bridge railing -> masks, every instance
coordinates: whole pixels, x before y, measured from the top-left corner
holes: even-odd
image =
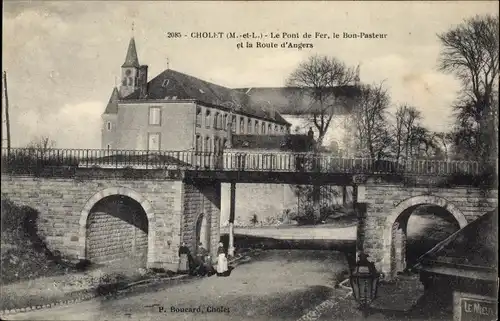
[[[307,172],[330,173],[394,173],[424,175],[451,175],[456,173],[469,174],[480,174],[482,169],[478,162],[464,161],[418,160],[398,162],[389,159],[377,160],[362,158],[340,158],[327,154],[279,152],[243,152],[229,151],[221,153],[215,153],[188,151],[151,151],[127,150],[73,149],[49,149],[11,148],[8,153],[6,149],[2,149],[2,167],[12,172],[23,173],[35,173],[51,167],[112,168],[125,168],[129,167],[151,169],[155,168],[199,170],[248,171],[279,172]]]

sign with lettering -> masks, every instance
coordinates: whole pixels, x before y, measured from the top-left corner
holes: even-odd
[[[497,303],[491,301],[487,301],[468,298],[461,298],[461,314],[460,321],[492,321],[497,320]]]

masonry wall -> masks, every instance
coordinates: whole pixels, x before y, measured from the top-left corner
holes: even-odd
[[[359,233],[364,251],[370,255],[370,259],[376,262],[377,268],[385,273],[391,273],[391,261],[395,257],[391,257],[392,231],[394,222],[401,213],[395,213],[400,204],[408,204],[408,208],[421,204],[434,204],[458,215],[464,215],[466,223],[474,220],[488,211],[492,210],[498,205],[498,190],[483,191],[477,188],[464,187],[446,188],[410,187],[393,184],[368,184],[363,187],[358,196],[358,202],[367,204],[364,223],[358,227]],[[432,203],[427,203],[426,199],[433,199]],[[412,213],[404,213],[408,215]]]
[[[39,212],[38,226],[40,237],[44,239],[51,250],[59,250],[62,255],[70,259],[83,258],[85,254],[85,233],[80,232],[86,227],[80,225],[83,210],[90,199],[97,200],[101,197],[98,193],[110,193],[121,194],[134,198],[136,194],[141,196],[141,206],[149,205],[147,210],[149,224],[148,239],[148,266],[164,267],[170,269],[176,269],[178,261],[178,249],[180,245],[183,183],[179,181],[161,180],[94,179],[85,181],[66,178],[54,178],[14,177],[2,175],[1,179],[2,191],[2,199],[8,199],[20,206],[28,206]]]
[[[195,104],[190,102],[170,102],[159,103],[119,104],[117,119],[117,126],[114,139],[116,145],[115,149],[136,150],[148,150],[148,133],[160,133],[160,149],[164,150],[177,151],[190,150],[194,148],[195,114]],[[149,107],[161,107],[161,125],[149,125]]]
[[[206,224],[201,227],[208,235],[208,241],[207,248],[210,252],[211,256],[215,259],[218,245],[220,238],[220,195],[221,191],[220,183],[216,182],[209,183],[188,182],[184,185],[183,196],[183,200],[184,212],[182,226],[182,241],[186,243],[190,249],[192,253],[196,253],[198,239],[196,233],[196,229],[197,221],[204,216]]]

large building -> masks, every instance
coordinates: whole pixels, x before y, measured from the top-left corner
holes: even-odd
[[[290,135],[293,126],[302,125],[304,135],[312,127],[303,121],[312,105],[298,88],[258,88],[232,89],[217,85],[171,69],[167,69],[148,81],[148,66],[139,64],[135,41],[133,37],[130,41],[124,62],[121,67],[121,84],[119,88],[114,88],[102,117],[102,148],[113,150],[174,151],[222,152],[229,142],[231,136],[240,137],[244,135],[273,136]],[[254,214],[258,215],[260,220],[279,215],[286,210],[296,211],[298,200],[290,186],[274,184],[238,184],[236,195],[237,220],[246,225]],[[334,109],[335,116],[330,131],[340,143],[344,132],[338,124],[349,111],[350,103],[340,105]],[[229,184],[223,184],[221,199],[221,224],[227,223],[229,216]],[[335,88],[340,96],[352,97],[352,87]],[[260,144],[263,140],[248,138]],[[271,142],[280,142],[280,139],[272,138]]]
[[[322,144],[330,151],[342,156],[352,156],[353,152],[350,118],[348,117],[352,111],[356,101],[355,99],[359,92],[355,86],[343,86],[333,88],[334,94],[337,98],[332,107],[322,108],[310,98],[303,89],[295,87],[286,87],[264,88],[260,87],[246,88],[241,88],[237,90],[245,93],[253,99],[260,101],[266,102],[289,123],[291,124],[291,132],[298,134],[306,134],[312,128],[317,138],[318,132],[316,126],[314,126],[313,121],[314,114],[320,115],[323,110],[325,115],[332,115],[331,121],[328,127]]]
[[[159,150],[186,151],[190,150],[212,152],[221,152],[229,137],[229,124],[234,134],[275,135],[282,135],[288,133],[291,125],[278,113],[266,103],[250,97],[244,93],[208,82],[170,69],[164,71],[148,82],[148,66],[139,64],[135,40],[131,38],[125,60],[121,68],[122,83],[119,89],[114,88],[111,97],[103,115],[102,142],[102,149],[127,150],[142,150],[155,151]]]

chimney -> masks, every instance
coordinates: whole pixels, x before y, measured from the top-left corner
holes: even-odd
[[[144,100],[147,96],[147,92],[148,72],[148,66],[146,65],[141,65],[139,68],[138,82],[139,92],[139,98]]]

